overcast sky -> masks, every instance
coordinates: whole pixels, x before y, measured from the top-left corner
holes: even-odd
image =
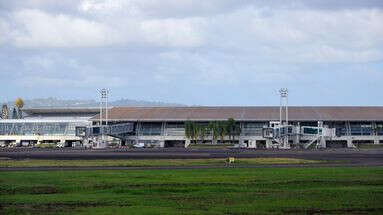
[[[111,99],[125,98],[180,103],[191,105],[279,105],[278,89],[285,86],[290,90],[289,98],[291,105],[383,105],[383,0],[309,0],[305,1],[265,0],[57,0],[26,0],[20,1],[0,0],[0,102],[13,99],[18,96],[25,98],[47,97],[97,99],[97,88],[108,87],[111,91]]]

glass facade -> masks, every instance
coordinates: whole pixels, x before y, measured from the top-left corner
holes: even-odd
[[[371,124],[363,123],[350,123],[350,129],[351,135],[359,136],[372,135],[374,132]]]
[[[75,136],[76,132],[76,127],[80,124],[77,122],[31,122],[25,121],[27,122],[0,122],[0,135],[71,135]],[[85,125],[83,123],[79,125]]]
[[[383,123],[377,123],[376,127],[376,131],[377,135],[383,135]]]
[[[261,122],[253,122],[249,123],[245,123],[243,124],[243,128],[241,130],[241,134],[245,136],[262,136],[263,134],[263,130],[264,126],[267,126],[267,123]]]
[[[321,128],[311,127],[303,127],[303,134],[310,135],[322,134],[322,130]]]
[[[139,134],[144,136],[146,135],[150,136],[157,135],[161,135],[162,125],[162,123],[142,123],[141,125],[141,129],[139,130]]]
[[[184,136],[185,134],[185,123],[168,123],[166,124],[165,135],[168,136]]]

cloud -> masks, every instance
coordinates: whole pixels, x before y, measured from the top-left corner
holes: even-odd
[[[149,18],[183,18],[196,17],[213,16],[211,15],[226,13],[237,9],[246,5],[252,1],[246,0],[216,0],[204,1],[184,0],[180,1],[178,0],[163,0],[159,1],[147,0],[84,0],[78,7],[79,10],[83,12],[95,15],[99,14],[103,15],[112,13],[115,14],[120,14],[131,15]]]
[[[202,30],[204,23],[203,19],[163,19],[161,20],[152,20],[146,21],[142,23],[141,28],[145,40],[151,43],[163,46],[188,47],[194,47],[202,45],[204,41]]]
[[[381,60],[383,52],[383,29],[379,27],[381,22],[383,22],[383,11],[374,9],[369,10],[337,11],[291,10],[281,10],[259,9],[251,7],[225,16],[215,18],[214,23],[223,23],[215,25],[213,29],[216,33],[210,33],[212,44],[217,40],[216,46],[246,52],[246,54],[252,54],[261,60],[265,60],[281,62],[318,62],[318,58],[323,62],[341,62],[364,62]],[[236,23],[245,23],[241,25],[236,25]]]
[[[198,46],[203,43],[201,28],[204,21],[198,18],[182,19],[156,19],[152,20],[126,19],[122,19],[116,24],[117,18],[111,22],[107,23],[66,14],[50,14],[39,10],[31,9],[22,9],[11,14],[9,23],[2,21],[0,24],[0,32],[5,35],[2,39],[3,43],[7,42],[21,48],[62,47],[62,48],[79,47],[95,47],[116,45],[145,44],[159,46],[183,47]],[[11,23],[14,27],[12,30],[8,27]]]
[[[71,16],[61,14],[55,15],[50,14],[37,10],[24,9],[13,14],[13,20],[18,27],[19,28],[10,32],[14,45],[20,47],[78,47],[97,46],[101,44],[112,44],[112,41],[117,40],[113,36],[112,31],[105,25],[95,22]]]
[[[12,44],[19,47],[96,47],[119,46],[153,46],[173,48],[208,47],[216,47],[246,51],[263,50],[267,53],[282,54],[299,57],[308,52],[315,53],[327,46],[329,50],[338,50],[344,53],[350,52],[350,56],[355,56],[355,52],[362,52],[365,60],[367,56],[371,56],[374,61],[380,54],[364,54],[376,52],[383,43],[383,31],[380,26],[383,19],[383,11],[378,9],[365,9],[333,11],[306,9],[300,9],[292,10],[279,7],[275,9],[258,5],[268,5],[262,1],[251,3],[247,1],[241,1],[241,7],[233,5],[232,1],[197,3],[187,0],[176,4],[173,0],[157,1],[137,0],[125,1],[106,1],[86,0],[74,5],[83,14],[69,13],[51,13],[38,9],[22,9],[11,11],[0,24],[0,32],[4,35],[1,39],[2,43]],[[171,14],[168,10],[185,13],[183,17],[176,16],[164,18],[160,13]],[[194,12],[198,8],[204,8],[207,12],[203,16]],[[37,1],[36,5],[42,5],[41,1]],[[155,15],[150,10],[157,11]],[[213,5],[220,9],[214,9]],[[350,57],[351,61],[356,57]]]
[[[154,97],[158,93],[164,98],[174,96],[181,101],[189,91],[196,92],[195,101],[210,102],[209,95],[215,95],[218,100],[234,92],[238,96],[235,101],[251,98],[253,93],[259,96],[273,87],[288,86],[301,91],[324,85],[331,89],[331,83],[335,86],[341,85],[327,78],[334,76],[338,80],[346,74],[350,77],[347,82],[354,83],[352,77],[375,84],[382,79],[383,43],[383,10],[382,3],[373,0],[359,1],[296,0],[287,2],[283,0],[213,0],[209,1],[179,0],[72,0],[65,1],[43,0],[0,1],[0,72],[2,76],[17,81],[17,87],[29,86],[31,90],[38,82],[42,93],[55,93],[48,90],[55,86],[63,91],[82,91],[93,92],[93,88],[107,85],[121,90],[121,96],[128,91],[138,96]],[[0,80],[0,89],[8,91],[16,82]],[[374,75],[366,77],[366,73]]]

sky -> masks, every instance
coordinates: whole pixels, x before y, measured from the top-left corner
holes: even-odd
[[[27,99],[53,97],[64,99],[97,99],[99,88],[109,88],[111,101],[122,98],[179,103],[189,105],[279,105],[279,88],[289,88],[289,105],[383,105],[383,0],[377,0],[217,0],[53,0],[26,0],[20,1],[0,0],[0,102],[20,97]]]

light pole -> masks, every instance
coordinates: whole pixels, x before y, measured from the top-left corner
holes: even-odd
[[[288,143],[288,138],[289,140],[288,134],[289,130],[288,132],[288,89],[286,88],[282,88],[279,90],[280,96],[280,125],[279,132],[283,148],[289,148]],[[283,126],[283,122],[282,115],[283,109],[285,109],[285,125],[287,126]],[[282,128],[285,129],[285,133],[282,138],[281,134],[281,130]]]
[[[100,96],[100,127],[101,141],[103,145],[104,143],[104,131],[103,118],[104,108],[105,110],[105,124],[107,127],[108,123],[108,98],[109,90],[104,88],[99,90]]]
[[[282,110],[284,107],[285,111],[285,115],[286,125],[288,125],[288,89],[286,88],[282,88],[279,90],[280,96],[280,125],[282,125]]]

